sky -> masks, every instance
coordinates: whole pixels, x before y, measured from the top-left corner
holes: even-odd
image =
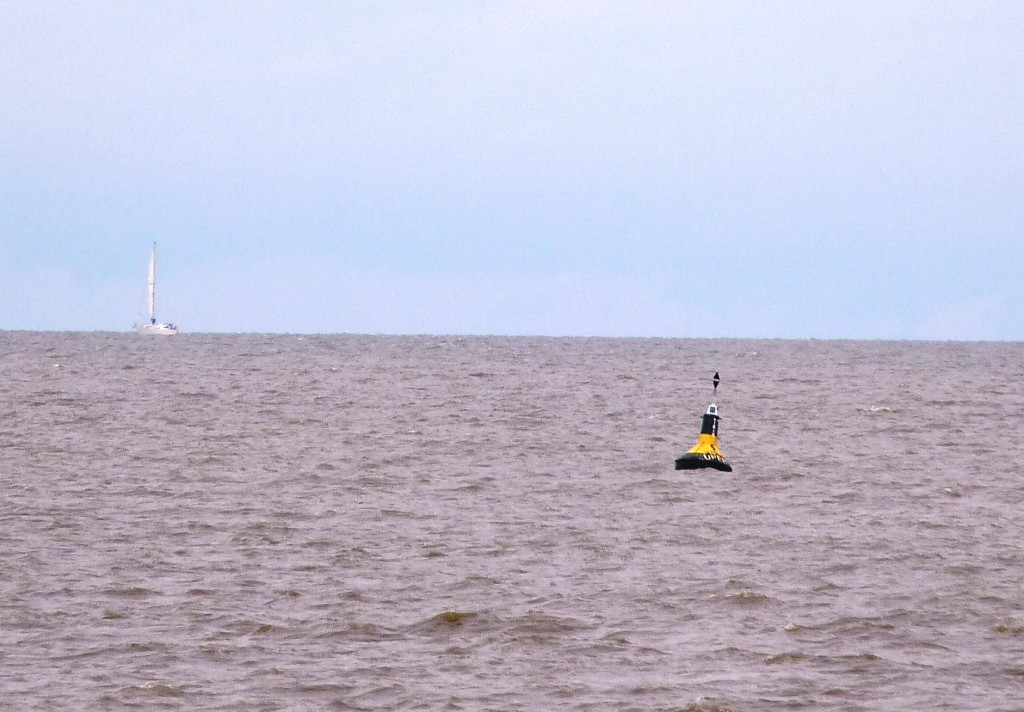
[[[562,336],[1024,340],[1024,4],[1013,0],[778,0],[565,0],[519,1],[1,0],[0,16],[0,329],[126,331],[147,318],[146,274],[152,242],[158,243],[157,317],[190,332],[551,335]]]

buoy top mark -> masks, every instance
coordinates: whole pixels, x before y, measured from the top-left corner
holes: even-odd
[[[716,371],[713,377],[713,392],[717,394],[717,388],[720,382],[719,372]]]

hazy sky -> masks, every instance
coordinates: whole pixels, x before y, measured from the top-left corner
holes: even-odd
[[[146,269],[152,241],[159,249],[158,319],[176,322],[184,332],[314,332],[827,338],[1024,339],[1024,3],[1015,0],[738,2],[665,0],[334,2],[1,0],[0,13],[0,329],[125,330],[144,318]]]

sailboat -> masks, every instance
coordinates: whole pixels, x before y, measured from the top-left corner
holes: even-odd
[[[178,327],[171,323],[165,323],[157,322],[155,315],[155,295],[156,273],[156,244],[154,241],[149,265],[148,284],[148,298],[150,321],[137,326],[137,331],[142,334],[161,335],[176,335],[178,332]]]

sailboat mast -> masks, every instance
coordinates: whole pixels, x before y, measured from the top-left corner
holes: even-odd
[[[154,241],[153,245],[149,267],[148,286],[149,308],[149,313],[151,322],[155,322],[155,292],[156,270],[156,244]]]

